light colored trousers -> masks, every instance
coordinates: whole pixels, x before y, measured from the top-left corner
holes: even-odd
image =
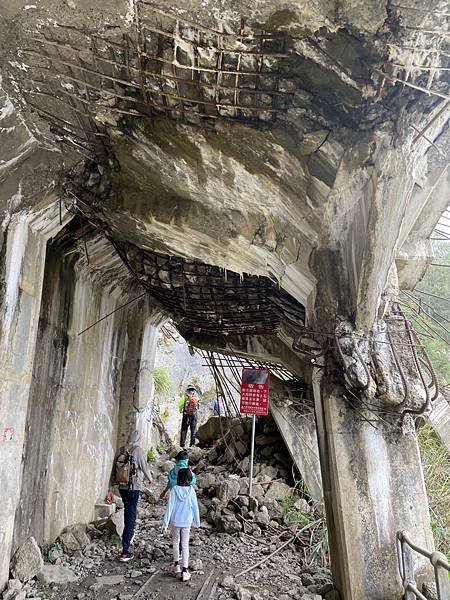
[[[181,539],[182,568],[188,568],[189,562],[189,547],[190,531],[190,527],[180,527],[172,526],[172,534],[173,554],[173,558],[174,562],[179,562],[180,558],[180,537]]]

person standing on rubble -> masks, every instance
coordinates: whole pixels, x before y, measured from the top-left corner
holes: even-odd
[[[124,528],[122,538],[122,551],[119,555],[119,561],[126,562],[131,560],[135,557],[129,550],[134,531],[137,513],[137,506],[140,492],[146,490],[144,483],[144,477],[151,483],[152,477],[143,449],[139,446],[140,434],[137,430],[129,434],[126,444],[117,451],[114,458],[109,487],[109,491],[107,497],[107,501],[112,501],[113,497],[112,490],[113,486],[118,486],[120,495],[124,504]]]
[[[199,407],[199,398],[196,389],[194,385],[188,385],[185,393],[180,397],[179,404],[179,410],[182,414],[182,418],[180,440],[180,445],[183,449],[185,445],[188,431],[190,428],[190,446],[195,446],[195,438],[197,426]]]

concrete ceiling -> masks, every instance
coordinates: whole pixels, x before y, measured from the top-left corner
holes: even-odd
[[[230,2],[184,0],[175,7],[167,2],[122,1],[82,2],[41,0],[33,4],[15,1],[3,3],[1,68],[6,107],[12,102],[20,112],[6,116],[13,120],[3,152],[11,152],[4,164],[3,190],[9,213],[30,206],[51,185],[63,193],[65,203],[116,242],[133,244],[145,251],[193,259],[241,274],[265,276],[278,283],[313,315],[320,281],[322,301],[330,296],[327,311],[354,314],[356,304],[370,298],[367,320],[372,320],[398,246],[397,235],[388,244],[380,232],[388,220],[396,229],[402,223],[405,244],[425,202],[418,199],[408,226],[402,216],[420,191],[432,189],[437,167],[431,159],[439,153],[418,133],[428,126],[427,137],[446,136],[447,114],[441,110],[448,92],[447,62],[448,22],[438,1],[400,7],[388,3],[326,0],[311,2]],[[379,200],[370,191],[385,175],[397,183]],[[385,207],[389,195],[389,211],[374,223],[377,201]],[[367,269],[375,262],[380,262],[375,277]]]

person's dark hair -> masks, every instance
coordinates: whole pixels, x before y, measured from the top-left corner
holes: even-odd
[[[186,450],[181,450],[176,456],[176,461],[187,460],[188,458],[188,454]]]
[[[192,482],[192,472],[187,468],[183,468],[178,471],[177,480],[177,485],[180,486],[190,486]]]

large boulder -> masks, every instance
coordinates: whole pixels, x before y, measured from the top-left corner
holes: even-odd
[[[275,481],[271,484],[269,488],[266,492],[265,497],[267,499],[285,499],[291,496],[293,492],[292,488],[286,484],[282,482]]]
[[[230,514],[222,514],[216,519],[215,524],[217,531],[226,533],[231,534],[242,531],[242,524],[238,520],[234,514],[233,515],[230,510]]]
[[[193,464],[197,463],[202,459],[204,455],[204,451],[200,448],[196,446],[193,446],[188,449],[189,462]]]
[[[213,473],[203,473],[205,474],[200,474],[197,479],[197,485],[199,489],[208,489],[213,486],[217,483],[217,478],[215,474]]]
[[[221,482],[218,487],[217,492],[217,496],[221,502],[227,505],[229,501],[239,495],[240,489],[240,483],[238,478],[231,476],[229,478]]]
[[[59,537],[62,544],[67,554],[72,554],[79,550],[84,550],[90,543],[90,539],[86,532],[87,525],[83,523],[76,523],[65,528]]]
[[[30,536],[17,550],[12,558],[11,567],[11,572],[14,578],[20,580],[21,582],[25,582],[35,577],[42,568],[44,563],[40,550],[34,538]]]
[[[196,433],[196,438],[202,444],[211,444],[215,442],[220,436],[221,438],[222,432],[228,431],[230,422],[230,419],[226,417],[211,416],[204,424],[199,427]]]
[[[73,582],[78,580],[77,575],[70,569],[66,567],[59,565],[55,565],[45,564],[41,570],[37,575],[37,579],[42,583],[48,585],[53,584],[64,584]]]

